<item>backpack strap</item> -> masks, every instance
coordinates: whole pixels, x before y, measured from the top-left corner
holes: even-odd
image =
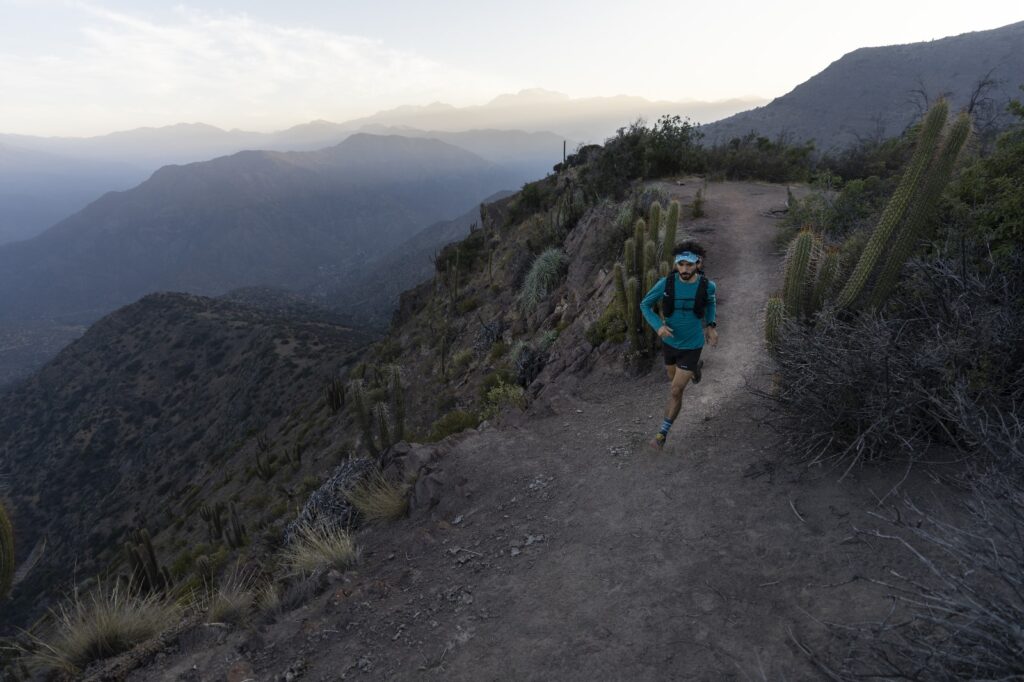
[[[675,285],[676,277],[674,272],[666,276],[666,281],[663,295],[661,303],[661,313],[664,318],[670,317],[674,309],[675,297]]]
[[[698,287],[695,296],[693,311],[695,316],[699,319],[703,319],[705,313],[708,300],[708,278],[702,274],[699,277]]]

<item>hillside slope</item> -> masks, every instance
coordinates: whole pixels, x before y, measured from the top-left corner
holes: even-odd
[[[197,512],[200,505],[236,499],[241,506],[265,491],[258,480],[251,485],[254,434],[274,434],[276,427],[320,400],[323,387],[355,352],[371,340],[362,332],[344,326],[319,313],[306,314],[286,301],[285,312],[185,294],[153,294],[102,319],[30,379],[0,398],[0,467],[18,535],[18,562],[23,561],[37,544],[46,543],[42,559],[5,605],[0,629],[25,624],[57,598],[74,572],[92,576],[118,558],[126,530],[145,527],[161,542],[159,534],[175,526],[177,538],[203,538]],[[278,485],[299,482],[319,455],[311,447],[327,422],[304,423],[297,439],[310,448],[305,466],[276,477]],[[267,505],[263,503],[246,515],[251,530]],[[253,301],[255,292],[239,292],[233,297]]]
[[[441,464],[449,479],[465,481],[430,512],[358,534],[364,559],[357,569],[336,577],[325,594],[261,627],[257,638],[240,629],[220,637],[201,635],[127,679],[234,676],[271,679],[291,672],[307,679],[514,679],[816,679],[817,671],[791,643],[791,635],[817,648],[829,646],[818,619],[846,620],[888,612],[888,602],[852,578],[888,568],[913,573],[907,555],[888,546],[868,546],[856,538],[856,529],[878,523],[867,513],[888,487],[885,472],[865,472],[856,483],[837,484],[831,472],[818,476],[788,468],[758,420],[758,403],[743,386],[766,379],[758,313],[778,274],[778,257],[770,254],[775,222],[763,214],[785,203],[785,187],[728,183],[707,188],[709,216],[683,228],[710,243],[709,270],[720,286],[720,347],[706,350],[705,379],[687,390],[684,410],[664,453],[651,452],[645,442],[658,427],[666,386],[660,366],[636,379],[623,375],[612,348],[593,349],[580,336],[611,296],[610,277],[577,259],[567,275],[582,300],[577,314],[554,347],[548,368],[533,386],[540,394],[527,415],[506,411],[497,426],[486,426],[454,442]],[[590,220],[569,238],[577,246],[601,240],[601,224]],[[662,186],[668,193],[690,199],[696,187]],[[920,493],[929,487],[911,479],[907,488]]]
[[[799,142],[813,138],[818,149],[824,151],[846,147],[862,139],[896,136],[919,117],[926,105],[924,96],[933,101],[943,95],[949,95],[953,111],[967,106],[972,93],[983,78],[989,77],[994,83],[986,92],[982,110],[976,111],[976,120],[983,125],[994,115],[1003,112],[1010,97],[1019,97],[1018,87],[1024,83],[1024,21],[993,30],[974,32],[927,42],[858,49],[846,55],[792,91],[763,106],[728,117],[702,127],[708,142],[724,142],[752,131],[771,138],[784,134]]]

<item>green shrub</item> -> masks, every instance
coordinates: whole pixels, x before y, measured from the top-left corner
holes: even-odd
[[[514,379],[512,373],[506,368],[500,368],[484,376],[480,390],[480,395],[481,399],[485,398],[487,393],[493,388],[504,383],[513,383]]]
[[[444,415],[433,423],[429,434],[426,438],[427,442],[437,442],[452,434],[458,433],[467,429],[474,428],[480,423],[480,419],[477,415],[461,410],[454,410]]]
[[[472,363],[473,357],[473,352],[469,349],[462,349],[454,354],[451,361],[451,369],[457,374],[462,372]]]
[[[501,410],[507,407],[516,407],[522,410],[526,408],[527,402],[525,391],[522,387],[516,384],[501,383],[488,391],[484,400],[480,416],[485,419],[490,419],[497,415]]]
[[[585,337],[592,346],[597,347],[606,340],[616,343],[621,343],[625,341],[626,328],[622,315],[617,306],[613,303],[606,308],[599,319],[590,325],[585,332]]]
[[[458,314],[464,315],[476,309],[480,306],[480,300],[476,297],[470,296],[459,301],[456,307]]]

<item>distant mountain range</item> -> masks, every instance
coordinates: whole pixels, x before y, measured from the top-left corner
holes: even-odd
[[[510,173],[464,150],[434,139],[356,134],[334,147],[315,152],[244,152],[206,162],[162,168],[144,183],[129,191],[110,193],[34,239],[0,246],[0,321],[61,317],[92,320],[147,293],[168,290],[216,295],[243,286],[309,287],[325,274],[355,268],[384,254],[430,224],[462,213],[496,191],[515,185]]]
[[[979,82],[986,78],[993,81],[975,114],[978,125],[989,125],[991,117],[1002,112],[1010,98],[1023,96],[1018,87],[1024,83],[1024,21],[1003,27],[913,44],[858,49],[846,55],[806,82],[764,106],[737,114],[703,127],[706,142],[723,142],[754,130],[770,139],[785,134],[795,141],[814,140],[818,149],[825,151],[847,147],[861,139],[896,136],[919,117],[927,102],[944,95],[949,97],[954,110],[966,107]]]
[[[143,128],[87,138],[47,137],[0,134],[0,244],[34,236],[107,192],[132,188],[161,166],[204,161],[245,150],[284,151],[313,151],[336,145],[358,132],[432,138],[456,145],[510,171],[515,181],[510,187],[543,177],[562,157],[563,142],[570,152],[581,142],[601,141],[639,116],[652,120],[665,113],[678,113],[699,121],[713,120],[762,102],[758,100],[733,100],[725,102],[653,102],[637,97],[571,99],[559,93],[535,90],[500,96],[486,105],[460,108],[442,104],[401,107],[358,120],[343,122],[313,121],[272,133],[222,129],[201,123],[185,123],[157,128]]]

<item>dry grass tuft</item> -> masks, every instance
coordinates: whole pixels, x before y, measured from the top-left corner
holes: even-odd
[[[210,596],[207,608],[207,621],[211,623],[225,623],[242,624],[246,622],[251,614],[256,598],[254,586],[256,581],[253,574],[243,571],[237,564],[225,577]]]
[[[164,595],[141,593],[134,585],[116,582],[111,586],[100,584],[92,592],[83,596],[76,592],[69,601],[51,611],[54,622],[48,636],[34,638],[35,650],[31,657],[31,663],[38,667],[76,674],[93,662],[119,654],[153,637],[174,624],[182,613],[180,607]]]
[[[374,469],[366,479],[346,495],[350,503],[357,509],[364,519],[370,522],[379,521],[392,521],[404,517],[408,509],[408,501],[407,494],[410,486],[403,484],[394,484],[387,480],[379,469]]]
[[[283,552],[282,561],[292,574],[308,574],[331,569],[345,569],[357,563],[359,552],[350,534],[345,529],[306,525],[296,530],[294,542]]]

